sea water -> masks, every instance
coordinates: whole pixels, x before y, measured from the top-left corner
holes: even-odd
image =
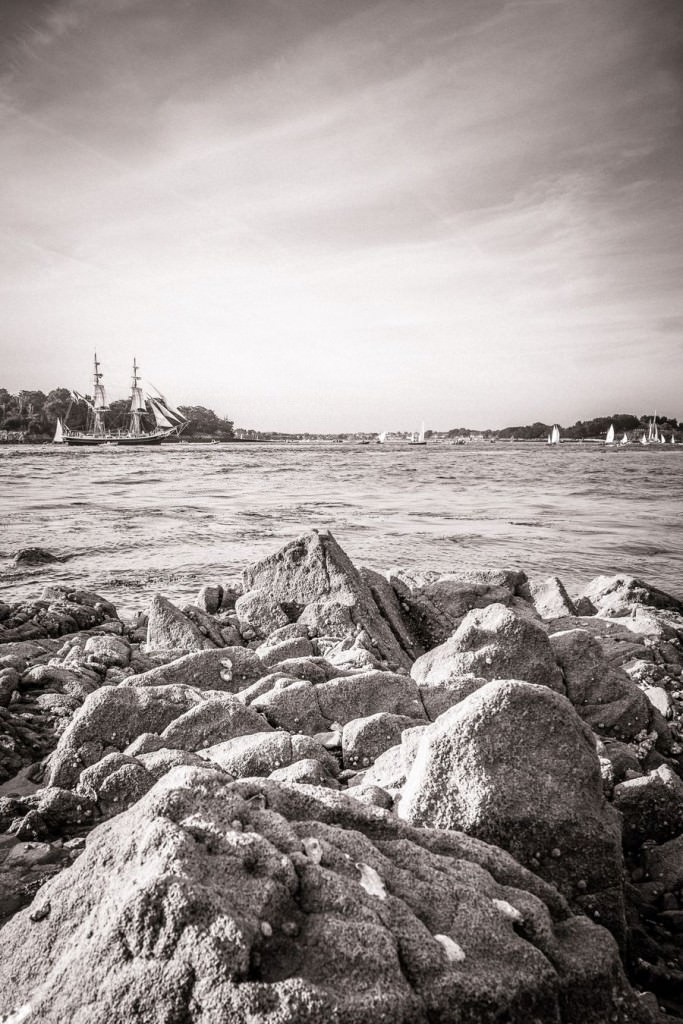
[[[558,576],[575,592],[597,574],[632,573],[683,598],[683,446],[607,448],[600,444],[565,444],[553,449],[544,444],[499,442],[413,446],[402,444],[181,444],[135,449],[114,447],[85,449],[51,446],[0,446],[0,595],[4,600],[37,597],[45,582],[92,588],[123,608],[143,607],[153,591],[185,603],[203,584],[227,581],[248,564],[312,528],[329,529],[356,564],[383,570],[398,566],[410,569],[520,568],[533,577]],[[14,565],[13,554],[31,545],[46,548],[65,561],[39,566]]]

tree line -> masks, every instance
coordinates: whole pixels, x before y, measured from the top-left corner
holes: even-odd
[[[88,430],[89,409],[84,401],[74,401],[71,392],[65,388],[56,388],[49,392],[23,390],[15,395],[0,387],[0,431],[15,432],[36,438],[52,437],[58,418],[64,421],[68,412],[68,426],[74,430]],[[226,417],[219,417],[213,410],[200,406],[178,406],[179,411],[189,420],[183,434],[188,437],[206,435],[224,440],[233,438],[233,422]],[[125,429],[129,422],[130,399],[111,401],[106,417],[107,426],[113,430]]]
[[[632,414],[616,413],[610,416],[599,417],[588,420],[579,420],[572,426],[564,427],[558,423],[563,438],[584,439],[605,436],[610,426],[614,425],[616,435],[646,430],[652,419],[651,415],[636,416]],[[499,438],[542,439],[547,437],[553,425],[537,421],[530,425],[507,427],[497,432]],[[659,428],[667,431],[675,431],[679,429],[678,419],[657,415],[655,420]]]

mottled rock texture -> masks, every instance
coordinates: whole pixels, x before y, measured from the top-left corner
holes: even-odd
[[[244,573],[245,597],[255,591],[278,605],[290,621],[298,620],[324,635],[344,635],[347,631],[362,628],[368,633],[381,657],[394,666],[408,666],[412,659],[392,630],[390,623],[382,614],[370,587],[329,532],[313,531],[287,545],[275,554],[249,567]]]
[[[564,693],[562,676],[544,629],[538,624],[499,603],[468,613],[448,640],[416,660],[411,669],[411,676],[422,686],[447,684],[453,679],[469,674],[489,679],[517,679],[544,685]]]
[[[355,1024],[452,1022],[528,1024],[532,1019],[555,1024],[645,1023],[652,1020],[625,983],[615,945],[608,934],[581,917],[571,917],[557,893],[500,851],[456,833],[435,833],[407,827],[384,812],[321,788],[289,786],[263,780],[229,784],[213,771],[180,768],[169,774],[127,813],[97,829],[77,862],[43,887],[34,901],[0,932],[4,955],[0,971],[0,1012],[20,1014],[16,1020],[108,1024],[188,1022],[192,1024]]]
[[[518,681],[490,682],[422,730],[399,804],[399,816],[415,824],[443,828],[457,828],[502,847],[555,884],[579,908],[595,913],[623,940],[625,929],[622,884],[621,832],[618,817],[603,797],[600,768],[593,735],[564,697],[545,687]]]

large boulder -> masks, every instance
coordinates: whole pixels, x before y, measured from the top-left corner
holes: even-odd
[[[424,720],[426,716],[417,685],[409,676],[386,671],[369,671],[334,679],[318,685],[314,690],[321,713],[328,721],[343,724],[352,720],[383,712]]]
[[[623,837],[626,848],[637,848],[646,838],[661,843],[676,837],[683,831],[683,782],[666,763],[644,776],[623,781],[614,787],[613,802],[624,818]]]
[[[651,880],[661,886],[664,891],[683,895],[683,834],[659,846],[648,846],[645,850],[645,861],[648,875]]]
[[[191,652],[214,648],[216,644],[201,632],[200,628],[187,616],[167,599],[161,595],[155,595],[151,601],[148,618],[147,637],[147,646],[150,650],[161,649],[177,649]]]
[[[416,725],[415,719],[386,712],[379,713],[347,722],[342,729],[342,756],[345,769],[364,769],[374,762],[379,755],[400,742],[403,731]]]
[[[658,609],[665,609],[683,613],[683,601],[676,598],[632,576],[620,574],[611,577],[600,576],[593,579],[583,591],[581,596],[588,599],[602,616],[617,617],[629,615],[637,606],[646,606]]]
[[[557,664],[544,629],[528,618],[501,604],[497,603],[467,614],[457,629],[447,641],[416,660],[411,669],[411,675],[421,687],[432,685],[441,686],[461,677],[470,674],[490,680],[512,678],[546,686],[563,693],[562,674]]]
[[[271,689],[251,701],[250,707],[260,712],[271,725],[295,733],[315,734],[329,728],[330,720],[323,716],[317,698],[317,687],[308,680],[298,680],[285,676],[279,676]]]
[[[244,636],[251,636],[262,639],[266,638],[272,633],[287,625],[291,621],[277,600],[265,593],[258,591],[252,591],[238,597],[235,604],[235,610],[240,626],[240,630]]]
[[[122,752],[136,737],[145,732],[160,733],[172,721],[203,700],[202,693],[180,684],[154,687],[103,687],[89,696],[60,737],[58,744],[50,758],[47,785],[73,788],[83,769],[98,762],[107,754],[114,751]]]
[[[395,568],[389,574],[389,579],[401,604],[404,615],[412,632],[426,650],[444,642],[454,631],[468,612],[494,603],[508,605],[527,581],[524,572],[505,570],[462,570],[456,573],[443,573],[432,570],[417,575]]]
[[[241,735],[268,731],[270,727],[267,721],[256,710],[246,706],[231,695],[227,694],[210,698],[192,707],[182,715],[174,719],[162,732],[161,738],[165,747],[190,751],[196,751]]]
[[[538,615],[545,620],[552,620],[567,616],[576,616],[576,608],[559,577],[552,576],[542,580],[536,579],[529,579],[527,583],[522,589],[521,593],[533,606]]]
[[[84,769],[80,776],[77,788],[78,794],[97,803],[98,809],[103,816],[108,817],[118,814],[133,804],[151,788],[155,781],[154,777],[141,762],[134,758],[118,752],[112,752],[93,765]]]
[[[469,674],[461,676],[453,676],[442,682],[433,683],[428,680],[419,686],[419,691],[428,719],[432,722],[447,710],[490,681],[483,677]]]
[[[86,641],[84,647],[84,653],[89,660],[93,660],[106,668],[115,667],[125,668],[131,661],[131,647],[127,641],[119,637],[111,635],[92,635]]]
[[[460,829],[503,848],[557,886],[577,908],[596,915],[622,940],[625,932],[622,880],[621,832],[618,816],[604,800],[600,768],[593,735],[563,696],[545,687],[518,681],[489,682],[421,731],[416,754],[399,803],[399,816],[415,824],[432,827]]]
[[[584,629],[574,629],[550,635],[550,644],[564,675],[566,695],[581,716],[596,732],[623,740],[631,740],[648,727],[651,714],[648,699],[628,675],[605,658],[600,641]]]
[[[390,623],[384,618],[369,586],[329,532],[315,530],[286,545],[278,552],[249,567],[243,574],[245,594],[255,591],[280,606],[290,621],[297,619],[319,633],[338,636],[364,628],[372,639],[377,651],[390,665],[408,667],[412,659],[392,630]]]
[[[236,645],[222,648],[191,653],[127,678],[120,685],[132,687],[154,687],[166,684],[181,684],[204,690],[213,690],[236,693],[247,687],[267,673],[268,669],[253,651]]]
[[[168,774],[129,811],[94,831],[80,859],[41,888],[33,903],[1,930],[0,1010],[19,1022],[121,1024],[144,1019],[149,1024],[184,1021],[188,1024],[342,1024],[425,1024],[429,1021],[526,1024],[532,1019],[547,1024],[651,1024],[652,1018],[625,981],[615,944],[607,933],[583,917],[571,917],[556,892],[500,851],[458,834],[412,829],[381,811],[327,789],[258,780],[230,783],[214,771],[180,768]]]

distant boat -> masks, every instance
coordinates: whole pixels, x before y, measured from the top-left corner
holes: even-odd
[[[93,398],[86,397],[72,391],[72,403],[83,401],[89,408],[89,429],[82,431],[73,430],[66,425],[71,405],[63,421],[58,420],[53,442],[75,447],[132,446],[148,446],[157,445],[167,438],[179,435],[189,421],[158,392],[155,396],[144,393],[140,385],[139,368],[134,358],[133,367],[128,429],[115,431],[107,428],[104,416],[109,409],[99,363],[96,353],[94,357]],[[145,419],[153,418],[154,424],[151,430],[146,429]]]
[[[560,445],[560,431],[558,425],[553,425],[551,432],[548,436],[548,445]]]
[[[382,444],[386,442],[387,436],[387,432],[385,431],[380,433],[379,433],[377,437],[377,443],[378,443]]]
[[[627,445],[629,442],[626,432],[625,432],[620,442],[621,445]]]
[[[661,440],[656,419],[656,411],[648,426],[647,438],[645,443],[649,444],[656,443],[660,443]]]
[[[425,425],[423,420],[420,432],[413,432],[408,442],[413,445],[426,445],[425,432]]]
[[[640,441],[641,445],[648,445],[648,440],[646,435],[644,431],[643,433]]]
[[[609,445],[614,444],[615,434],[614,425],[610,423],[610,426],[607,432],[605,443]]]

